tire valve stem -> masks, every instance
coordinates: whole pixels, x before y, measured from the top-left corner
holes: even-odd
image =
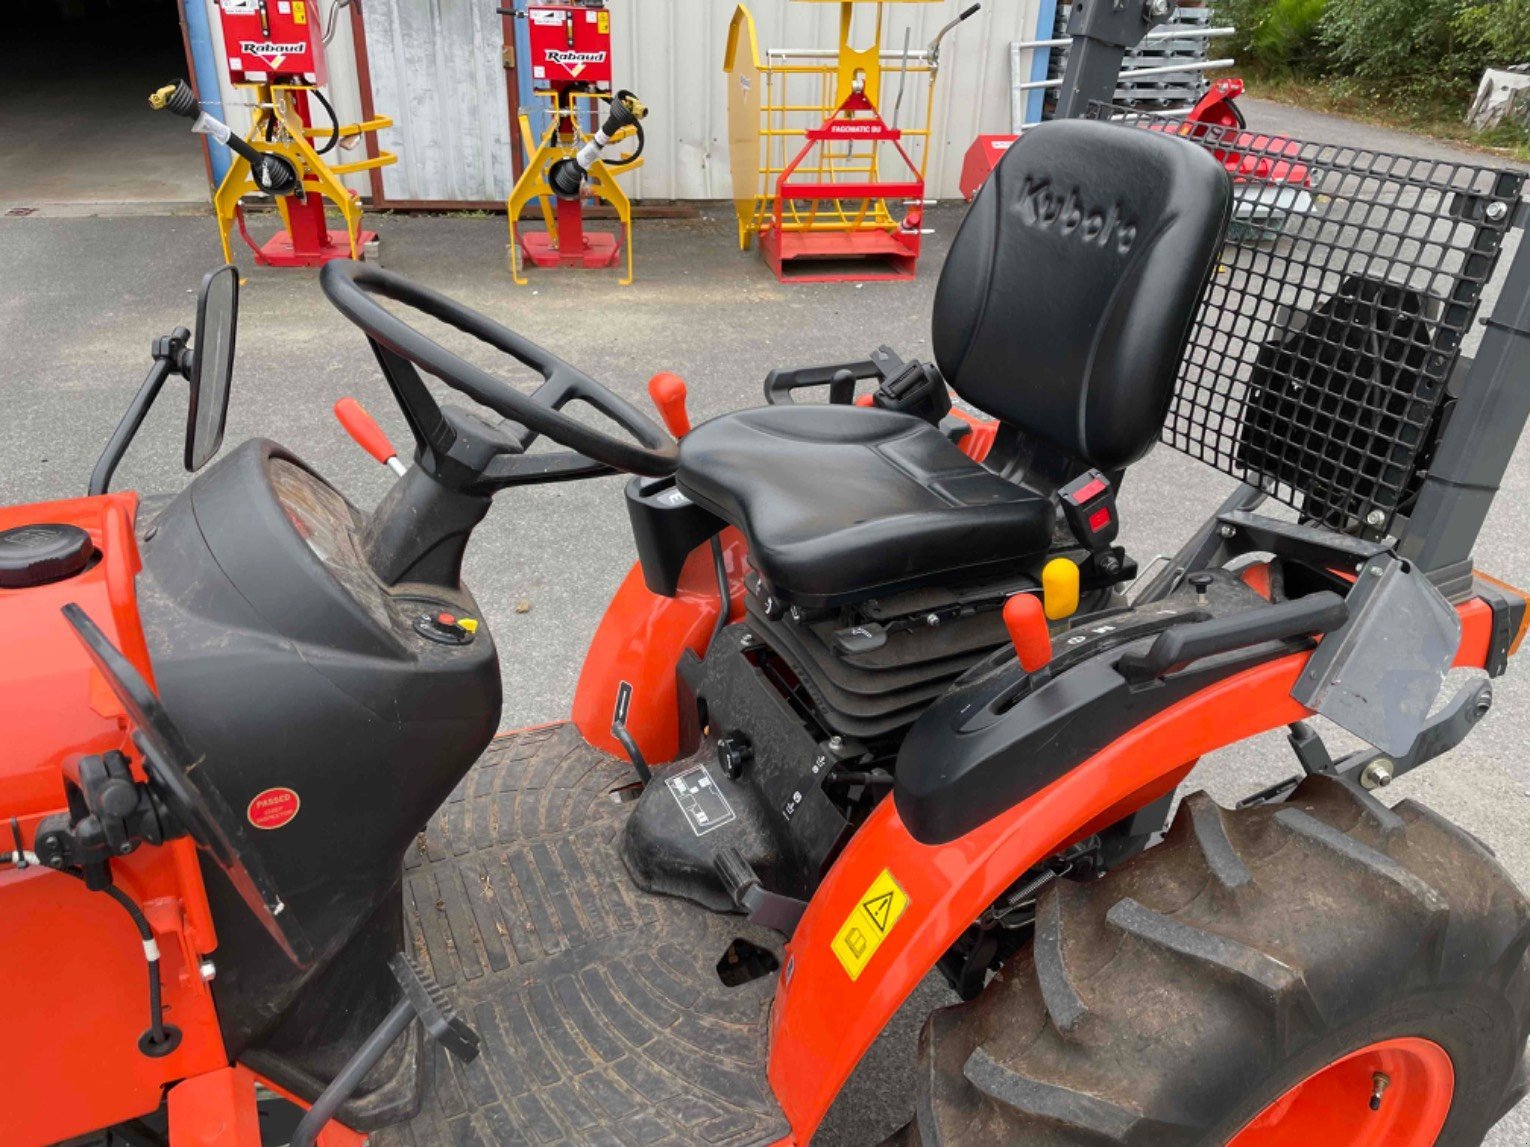
[[[1379,1111],[1381,1106],[1384,1093],[1390,1084],[1390,1078],[1385,1072],[1373,1072],[1372,1081],[1373,1088],[1369,1101],[1370,1111]]]

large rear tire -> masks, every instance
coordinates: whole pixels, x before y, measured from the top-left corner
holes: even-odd
[[[930,1145],[1016,1143],[1045,1147],[1246,1144],[1475,1144],[1525,1090],[1522,1060],[1530,1019],[1530,905],[1484,845],[1423,807],[1407,801],[1391,811],[1359,788],[1330,777],[1313,777],[1282,804],[1229,812],[1202,793],[1185,799],[1164,842],[1092,885],[1057,881],[1038,904],[1034,942],[1001,971],[977,1000],[935,1013],[922,1035],[920,1088],[911,1141]],[[1387,1078],[1371,1111],[1379,1071]]]

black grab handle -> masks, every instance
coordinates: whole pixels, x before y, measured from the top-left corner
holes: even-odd
[[[1266,642],[1332,632],[1349,619],[1346,601],[1332,591],[1319,591],[1305,597],[1196,623],[1180,623],[1160,633],[1146,653],[1125,653],[1118,662],[1117,670],[1130,681],[1155,679],[1198,659]]]

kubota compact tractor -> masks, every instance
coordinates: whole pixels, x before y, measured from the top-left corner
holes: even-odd
[[[556,354],[422,286],[358,262],[325,266],[323,292],[366,336],[415,439],[407,465],[354,405],[347,425],[402,476],[369,513],[273,441],[246,441],[165,501],[107,492],[113,467],[169,376],[190,380],[189,470],[218,450],[234,341],[233,269],[208,277],[197,326],[155,343],[155,364],[82,499],[0,510],[0,830],[0,986],[14,1039],[0,1112],[6,1144],[74,1140],[256,1145],[275,1095],[308,1109],[291,1143],[807,1143],[867,1048],[922,979],[938,968],[964,999],[925,1024],[910,1143],[1469,1145],[1524,1093],[1530,905],[1483,845],[1415,802],[1385,806],[1374,790],[1456,745],[1484,714],[1526,624],[1525,597],[1472,568],[1473,546],[1530,410],[1530,252],[1516,254],[1470,364],[1461,346],[1521,205],[1520,174],[1279,144],[1312,172],[1314,209],[1229,238],[1233,193],[1215,129],[1193,139],[1130,120],[1040,125],[1010,150],[961,223],[935,296],[932,365],[893,356],[770,375],[767,405],[689,427],[677,379],[653,386],[672,435]],[[498,495],[623,470],[638,558],[589,650],[570,722],[495,737],[502,690],[491,616],[459,579],[463,553]],[[1222,508],[1150,579],[1115,542],[1122,474],[1160,438],[1244,479]],[[1287,726],[1302,773],[1229,809],[1175,789],[1205,753]],[[1071,85],[1114,73],[1097,63],[1151,21],[1130,4],[1075,6]],[[409,307],[501,351],[545,380],[527,395],[420,332]],[[1321,714],[1367,743],[1336,760],[1309,721]],[[505,420],[438,404],[424,373]],[[569,415],[568,403],[590,405],[618,434]],[[1449,668],[1478,671],[1435,706]],[[951,416],[949,387],[988,418]],[[836,402],[790,402],[816,384]]]

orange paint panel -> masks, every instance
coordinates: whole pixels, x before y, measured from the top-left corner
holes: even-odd
[[[145,910],[161,953],[160,973],[166,1021],[182,1029],[182,1044],[158,1060],[139,1054],[136,1042],[149,1025],[147,965],[138,933],[121,906],[68,876],[40,868],[0,867],[0,914],[6,937],[0,948],[0,1009],[15,1030],[28,1032],[28,1052],[6,1067],[5,1144],[52,1143],[150,1113],[158,1107],[169,1082],[224,1068],[226,1057],[210,992],[200,975],[200,958],[218,944],[193,843],[183,839],[161,847],[143,847],[110,863],[115,884]],[[85,755],[123,750],[143,778],[125,716],[60,609],[76,602],[152,681],[150,664],[136,608],[135,579],[141,565],[133,535],[136,495],[122,494],[0,509],[0,529],[45,522],[70,523],[88,532],[101,558],[75,577],[25,590],[0,590],[0,727],[7,731],[6,753],[0,759],[0,824],[14,817],[29,848],[41,818],[66,809],[63,773]]]
[[[859,1060],[901,1004],[971,922],[1022,873],[1080,837],[1173,790],[1203,754],[1313,715],[1289,695],[1309,655],[1293,654],[1250,669],[1202,690],[1135,728],[1037,794],[955,841],[933,847],[916,841],[899,819],[893,800],[884,800],[852,839],[814,895],[786,951],[773,1008],[769,1078],[798,1142],[807,1142]],[[853,982],[831,951],[831,943],[865,891],[886,867],[908,895],[909,904],[897,929]],[[1473,597],[1458,607],[1464,630],[1455,665],[1481,667],[1486,659],[1492,616],[1486,603]]]
[[[891,800],[884,800],[848,845],[813,898],[793,937],[778,985],[773,1014],[769,1078],[799,1140],[809,1138],[851,1071],[899,1006],[960,934],[1019,875],[1078,836],[1079,830],[1141,794],[1166,792],[1194,759],[1217,748],[1311,715],[1288,694],[1308,656],[1297,653],[1246,671],[1201,691],[1133,730],[1030,799],[955,841],[935,846],[918,843],[903,825]],[[886,866],[910,899],[898,932],[887,941],[858,980],[852,981],[830,951],[830,944],[860,895]]]
[[[170,1091],[168,1099],[169,1133],[172,1147],[262,1147],[254,1075],[242,1067],[225,1067],[179,1083]]]
[[[1342,1144],[1346,1147],[1433,1147],[1446,1121],[1454,1095],[1455,1069],[1449,1054],[1438,1044],[1416,1036],[1380,1041],[1347,1054],[1313,1074],[1282,1095],[1235,1135],[1228,1147],[1288,1147],[1312,1144]],[[1385,1076],[1388,1082],[1376,1108],[1356,1100],[1373,1092],[1377,1073]]]
[[[705,543],[688,556],[673,598],[656,595],[645,586],[640,567],[635,565],[628,573],[601,622],[584,663],[573,704],[572,721],[588,743],[623,760],[628,754],[610,733],[619,688],[625,683],[633,687],[626,725],[650,765],[674,760],[679,750],[679,713],[675,672],[682,653],[687,649],[703,655],[715,626],[720,604],[711,546]],[[730,621],[743,617],[743,575],[748,554],[741,534],[729,527],[721,535],[731,596]]]

